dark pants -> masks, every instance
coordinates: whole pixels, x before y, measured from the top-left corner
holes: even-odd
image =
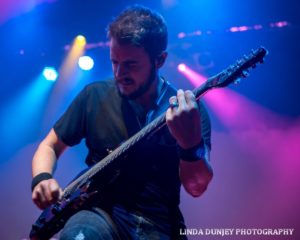
[[[92,210],[84,210],[80,211],[71,217],[66,224],[60,235],[60,240],[123,240],[127,239],[138,240],[170,240],[171,238],[157,229],[153,223],[140,215],[130,213],[121,208],[114,208],[112,215],[110,216],[105,212],[97,207]]]

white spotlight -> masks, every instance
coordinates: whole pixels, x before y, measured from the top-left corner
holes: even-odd
[[[78,63],[79,67],[83,70],[88,71],[92,69],[94,65],[94,61],[91,57],[87,56],[83,56],[79,58]]]
[[[177,65],[178,71],[183,72],[187,71],[186,70],[186,65],[183,63],[179,64],[178,67]]]
[[[45,67],[43,71],[43,73],[42,73],[46,80],[51,81],[56,81],[56,80],[58,77],[58,72],[54,69],[56,68],[50,67]]]

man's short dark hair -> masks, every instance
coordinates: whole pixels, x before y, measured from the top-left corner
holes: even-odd
[[[158,13],[146,7],[139,5],[133,5],[126,9],[109,24],[107,30],[109,39],[113,38],[122,44],[130,44],[139,47],[143,47],[149,55],[151,60],[153,60],[166,50],[168,38],[167,27],[165,22],[162,16]]]

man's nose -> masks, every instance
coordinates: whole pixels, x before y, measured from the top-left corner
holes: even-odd
[[[117,78],[123,77],[127,75],[128,71],[128,68],[125,66],[121,64],[118,64],[116,68],[116,69],[115,73]]]

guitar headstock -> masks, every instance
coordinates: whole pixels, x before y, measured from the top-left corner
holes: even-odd
[[[210,88],[225,87],[234,82],[240,81],[239,80],[239,79],[247,77],[249,75],[248,72],[250,68],[255,68],[257,64],[263,63],[264,59],[264,58],[268,53],[268,51],[263,47],[259,47],[258,49],[254,50],[253,49],[249,55],[245,55],[241,58],[237,60],[235,64],[231,65],[220,73],[208,79],[206,83],[207,87]]]

